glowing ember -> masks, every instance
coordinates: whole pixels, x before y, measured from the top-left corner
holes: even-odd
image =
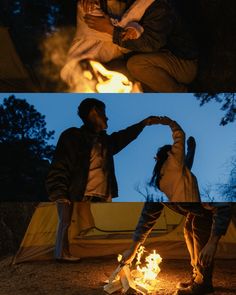
[[[90,61],[89,63],[93,69],[96,76],[98,82],[96,86],[96,90],[100,93],[128,93],[132,92],[133,84],[131,81],[129,81],[127,77],[121,73],[114,71],[110,71],[105,68],[102,64],[96,61]]]

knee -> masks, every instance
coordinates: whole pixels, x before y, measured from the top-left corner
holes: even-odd
[[[144,70],[147,66],[148,63],[146,59],[141,55],[133,55],[127,62],[127,68],[131,75],[135,78],[140,78],[140,76],[142,76],[144,72]]]

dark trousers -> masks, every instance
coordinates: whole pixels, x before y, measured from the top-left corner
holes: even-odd
[[[179,58],[174,55],[168,51],[161,51],[156,53],[147,53],[137,54],[133,56],[129,59],[127,63],[127,67],[131,75],[136,79],[146,86],[148,91],[153,92],[169,92],[173,93],[178,92],[187,92],[187,84],[191,83],[195,79],[197,72],[197,60],[188,60]]]
[[[201,251],[204,247],[208,241],[211,233],[212,223],[212,216],[211,212],[207,212],[202,216],[197,216],[190,213],[187,214],[184,230],[184,235],[188,250],[190,254],[191,260],[191,264],[193,268],[193,273],[194,281],[199,284],[212,284],[212,280],[213,264],[208,267],[204,267],[200,265],[199,260],[199,255]]]

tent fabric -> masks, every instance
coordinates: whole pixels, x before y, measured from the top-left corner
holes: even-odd
[[[27,70],[23,64],[20,58],[12,41],[8,30],[6,27],[0,26],[0,45],[1,43],[0,50],[0,92],[32,92],[36,90],[36,88]]]
[[[111,255],[116,255],[122,252],[129,247],[132,240],[132,234],[135,228],[144,203],[76,203],[73,210],[72,220],[69,232],[69,236],[70,250],[73,255],[79,257],[91,257]],[[58,217],[55,203],[41,203],[36,209],[23,239],[19,250],[14,259],[14,263],[36,260],[46,260],[53,259],[53,254],[55,242]],[[165,207],[149,238],[146,241],[145,246],[151,249],[155,248],[162,257],[170,259],[178,259],[189,258],[183,235],[184,217]],[[225,259],[236,259],[236,226],[231,222],[226,235],[221,238],[218,248],[217,257]]]

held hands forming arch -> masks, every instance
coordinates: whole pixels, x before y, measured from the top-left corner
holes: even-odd
[[[155,158],[156,162],[153,172],[153,185],[155,186],[166,195],[171,202],[199,202],[200,200],[197,181],[196,178],[190,170],[193,162],[196,144],[195,140],[191,135],[187,141],[187,154],[185,157],[185,134],[181,127],[173,120],[166,116],[150,116],[139,123],[144,127],[154,125],[166,125],[170,127],[172,131],[172,136],[174,141],[164,156],[164,160],[160,157],[163,157],[163,152],[161,156],[159,151],[164,148],[160,147]],[[61,198],[56,201],[70,204],[71,201],[67,198]],[[156,170],[159,169],[159,174],[156,176]]]

